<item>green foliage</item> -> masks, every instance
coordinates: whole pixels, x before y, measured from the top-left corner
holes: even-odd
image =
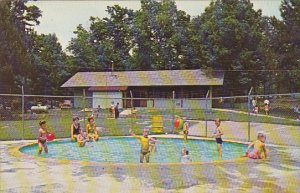
[[[32,46],[32,59],[35,66],[34,67],[35,76],[33,78],[34,82],[32,86],[34,87],[35,93],[52,94],[59,94],[61,84],[66,80],[66,78],[70,77],[69,71],[69,67],[66,63],[66,54],[62,50],[61,46],[55,34],[44,35],[44,34],[39,35],[35,32],[31,32],[31,39],[33,43]]]
[[[67,55],[62,49],[55,34],[46,35],[37,33],[30,28],[39,24],[39,19],[41,12],[38,7],[25,5],[28,0],[0,1],[1,20],[0,30],[0,74],[1,92],[10,92],[8,87],[16,88],[23,84],[27,92],[40,93],[61,93],[60,85],[71,76],[79,71],[89,71],[128,70],[149,70],[204,69],[208,72],[215,70],[221,70],[225,71],[224,90],[220,95],[239,95],[244,94],[253,86],[256,93],[300,92],[299,72],[300,68],[300,0],[283,0],[280,10],[282,15],[282,20],[274,17],[263,17],[260,10],[254,10],[251,2],[247,0],[218,0],[212,1],[202,14],[193,18],[183,11],[177,9],[175,1],[141,0],[141,8],[136,11],[116,5],[107,7],[108,16],[104,18],[90,17],[90,28],[86,29],[80,24],[74,32],[76,37],[71,40],[67,50],[72,54]]]
[[[37,19],[38,15],[31,15],[31,7],[26,7],[23,2],[19,1],[9,2],[11,1],[0,1],[0,12],[1,14],[0,25],[0,86],[1,84],[0,92],[13,92],[19,88],[17,87],[30,81],[32,65],[29,53],[26,51],[29,49],[30,45],[25,27],[27,26],[27,21],[33,19],[33,18]],[[25,12],[27,9],[26,17],[17,20],[20,16],[20,12]],[[35,8],[34,11],[38,11]]]

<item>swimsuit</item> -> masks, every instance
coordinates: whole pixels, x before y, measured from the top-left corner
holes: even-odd
[[[218,144],[222,144],[223,142],[221,136],[219,137],[214,138],[216,139],[216,143]],[[215,132],[214,133],[215,135],[218,131],[220,133],[218,129],[216,128]]]
[[[144,155],[144,156],[148,154],[149,153],[151,152],[149,151],[140,150],[142,151],[140,153]]]
[[[80,124],[78,124],[78,128],[77,129],[73,123],[73,135],[79,135],[80,133]]]
[[[216,143],[218,144],[222,144],[223,143],[222,138],[216,138]]]
[[[94,134],[95,133],[94,128],[95,125],[92,125],[92,126],[89,124],[87,125],[88,129],[88,134]]]
[[[46,132],[44,133],[40,133],[39,131],[38,142],[40,143],[44,146],[48,144],[45,143],[47,142],[46,137]]]

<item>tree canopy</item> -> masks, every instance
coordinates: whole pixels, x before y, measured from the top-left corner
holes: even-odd
[[[6,87],[17,87],[23,84],[33,93],[56,94],[63,93],[59,86],[77,71],[145,70],[204,69],[210,71],[225,71],[224,85],[220,95],[234,95],[245,94],[252,86],[256,93],[300,92],[299,74],[300,70],[300,0],[283,0],[280,9],[282,18],[262,16],[262,10],[255,10],[252,3],[248,0],[218,0],[212,1],[202,14],[192,17],[185,12],[177,8],[175,1],[141,0],[141,8],[135,11],[131,9],[117,5],[107,7],[108,16],[104,18],[90,17],[90,27],[84,28],[80,23],[74,31],[75,36],[70,42],[67,48],[67,54],[62,48],[55,34],[39,34],[34,30],[34,26],[39,24],[39,18],[42,14],[38,7],[25,5],[27,1],[18,0],[0,2],[1,21],[0,42],[0,82],[2,86],[0,92],[9,92]]]

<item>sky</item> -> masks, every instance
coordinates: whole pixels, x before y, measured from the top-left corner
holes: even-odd
[[[31,1],[26,4],[31,5],[35,5],[40,8],[42,12],[42,16],[40,19],[40,26],[33,27],[40,33],[48,34],[51,33],[51,34],[55,33],[64,50],[67,46],[72,37],[76,37],[73,32],[80,23],[86,28],[90,27],[89,26],[89,18],[92,16],[101,18],[109,16],[106,11],[107,6],[112,6],[118,4],[122,7],[126,7],[131,9],[136,10],[140,9],[140,0],[122,1],[107,1],[103,0],[93,1],[49,1],[43,0],[45,1]],[[197,16],[204,12],[205,8],[210,4],[210,0],[195,0],[191,1],[187,0],[177,0],[176,3],[178,9],[184,11],[193,17]],[[255,9],[261,9],[263,14],[267,16],[275,16],[280,19],[280,13],[279,8],[282,0],[251,0]]]

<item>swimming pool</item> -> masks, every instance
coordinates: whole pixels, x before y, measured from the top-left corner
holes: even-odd
[[[85,147],[78,147],[77,143],[69,141],[69,139],[50,142],[48,144],[49,153],[47,154],[42,153],[39,157],[69,160],[76,160],[85,161],[102,162],[125,163],[138,163],[139,161],[140,144],[137,139],[129,137],[102,137],[98,142],[88,142]],[[195,139],[189,139],[188,144],[184,144],[183,140],[178,138],[158,138],[166,144],[156,143],[157,152],[150,155],[150,162],[155,163],[161,163],[180,162],[180,151],[183,146],[186,146],[193,161],[194,162],[205,162],[209,161],[220,160],[217,153],[215,141]],[[224,142],[222,146],[223,148],[223,156],[222,160],[227,160],[237,158],[246,150],[247,146],[248,145],[228,142]],[[37,151],[38,147],[37,144],[27,146],[23,147],[19,150],[23,153],[33,156],[37,156]]]

